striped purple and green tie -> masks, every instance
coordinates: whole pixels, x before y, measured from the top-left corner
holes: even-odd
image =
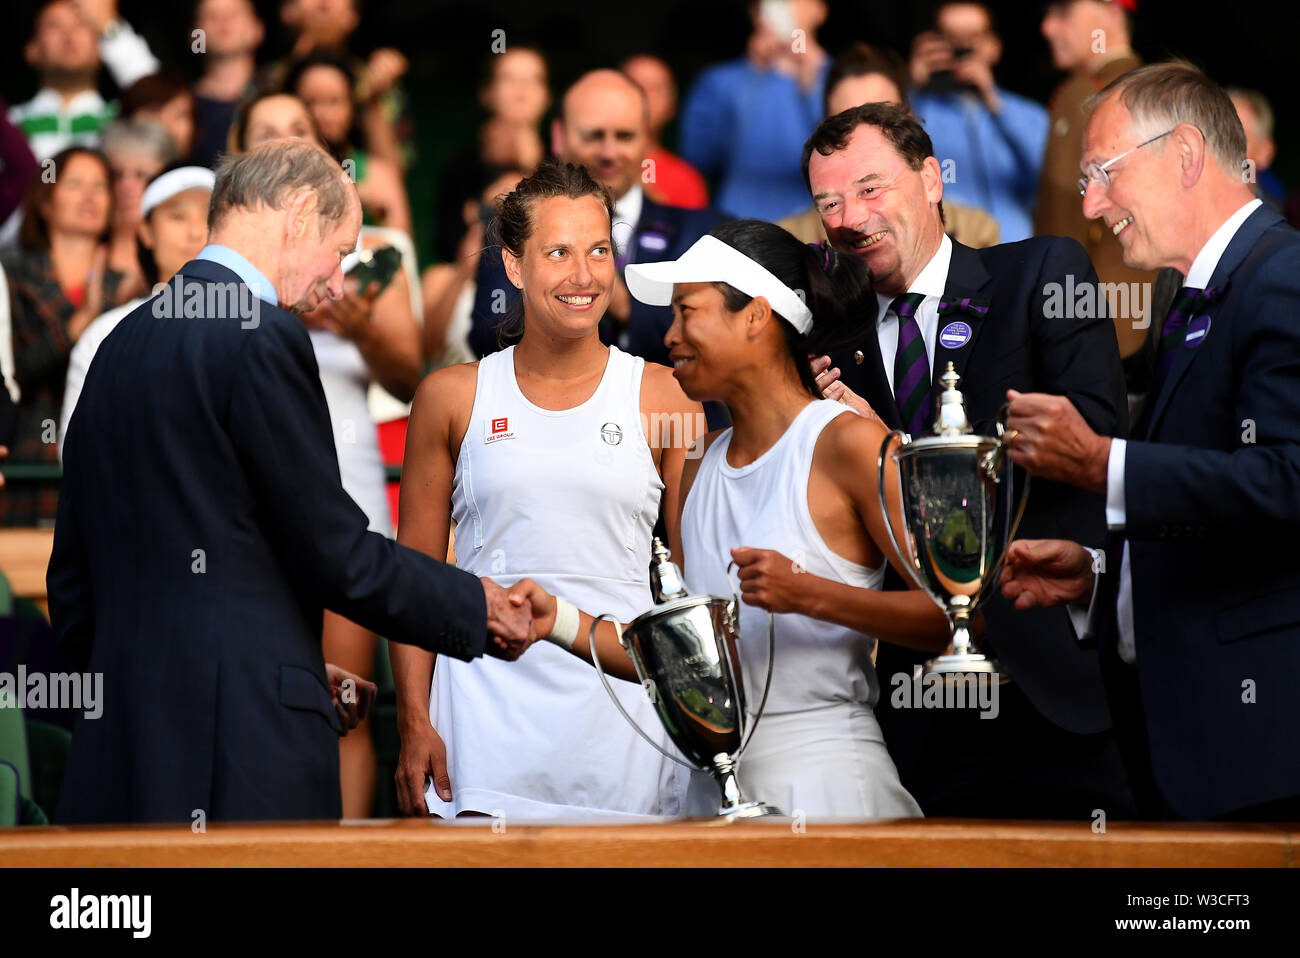
[[[1159,394],[1172,368],[1178,347],[1184,345],[1187,328],[1190,321],[1203,313],[1221,294],[1224,287],[1211,287],[1207,289],[1185,286],[1174,300],[1165,318],[1156,350],[1155,364],[1143,411],[1133,434],[1140,437],[1145,434]]]
[[[905,293],[895,298],[889,307],[899,318],[898,339],[894,368],[894,382],[896,402],[903,426],[911,435],[918,436],[924,431],[932,412],[930,403],[931,383],[928,357],[923,337],[915,314],[925,297],[920,293]]]

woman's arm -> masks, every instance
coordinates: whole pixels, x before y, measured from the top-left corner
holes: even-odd
[[[454,469],[451,447],[452,419],[469,417],[467,411],[456,417],[457,408],[471,404],[477,376],[476,367],[452,367],[427,377],[416,392],[408,425],[400,492],[397,542],[444,562],[446,558],[450,531],[450,506]],[[436,655],[414,646],[389,641],[389,652],[398,706],[398,724],[402,745],[396,784],[402,813],[412,815],[428,813],[424,798],[425,776],[432,775],[445,801],[451,797],[438,775],[446,776],[445,749],[430,724],[428,704]]]
[[[680,517],[684,496],[682,485],[684,469],[688,463],[688,451],[705,430],[705,418],[702,405],[686,397],[669,368],[658,364],[646,363],[642,381],[640,404],[647,441],[665,487],[661,504],[669,539],[668,546],[679,566],[683,560],[680,533]]]
[[[603,669],[609,675],[632,682],[639,680],[632,662],[619,641],[619,634],[626,623],[616,624],[604,618],[597,627],[595,635],[596,651]],[[517,598],[513,601],[521,605],[524,598],[530,599],[537,634],[544,638],[554,630],[558,607],[557,598],[529,579],[522,579],[510,589]],[[577,610],[578,621],[576,637],[571,647],[564,641],[549,640],[594,666],[590,648],[591,628],[596,616]]]

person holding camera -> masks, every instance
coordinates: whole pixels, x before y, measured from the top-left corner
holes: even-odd
[[[945,198],[984,209],[998,221],[1001,242],[1015,242],[1033,236],[1033,212],[1048,129],[1048,112],[1038,103],[999,88],[992,73],[1003,52],[992,11],[985,3],[960,0],[937,5],[933,30],[920,33],[914,41],[910,62],[913,108],[931,137],[944,174]]]

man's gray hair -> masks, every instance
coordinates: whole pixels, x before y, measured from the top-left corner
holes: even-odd
[[[137,120],[116,120],[106,126],[101,135],[101,149],[111,158],[120,152],[142,152],[153,158],[160,165],[165,165],[177,158],[177,147],[172,138],[162,126],[151,121]]]
[[[1244,130],[1233,104],[1226,91],[1193,64],[1181,59],[1140,67],[1120,76],[1090,98],[1083,107],[1089,116],[1101,102],[1116,94],[1129,112],[1140,139],[1148,139],[1184,123],[1194,126],[1204,135],[1207,150],[1215,157],[1222,169],[1239,173],[1246,158],[1246,140]],[[1165,147],[1162,141],[1152,146],[1159,151]]]
[[[281,211],[296,192],[307,188],[316,194],[319,234],[324,235],[349,209],[349,192],[341,166],[322,149],[304,140],[284,139],[264,143],[243,154],[225,157],[218,166],[208,219],[209,230],[215,229],[228,212],[237,209],[253,210],[261,207]]]

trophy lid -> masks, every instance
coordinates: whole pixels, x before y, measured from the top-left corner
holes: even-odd
[[[656,536],[653,541],[652,551],[653,557],[650,566],[650,583],[655,606],[669,601],[687,596],[681,573],[677,566],[671,559],[671,554],[660,538]]]
[[[948,362],[945,372],[939,377],[939,381],[943,386],[943,390],[937,402],[937,415],[932,430],[934,435],[942,437],[953,437],[971,434],[972,430],[965,412],[963,394],[958,388],[961,377],[956,373],[952,362]]]

